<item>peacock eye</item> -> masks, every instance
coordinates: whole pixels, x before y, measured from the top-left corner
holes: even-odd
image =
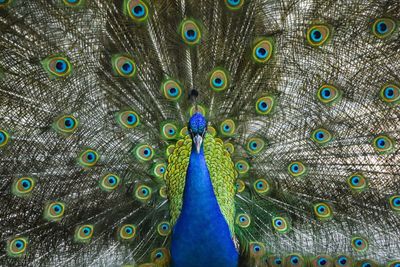
[[[333,216],[332,212],[332,208],[326,203],[318,203],[314,205],[314,212],[317,218],[321,220],[324,220],[329,219]]]
[[[160,179],[161,178],[163,178],[165,171],[166,173],[167,167],[166,163],[156,163],[152,168],[152,172],[153,176]]]
[[[0,0],[0,9],[6,8],[7,6],[11,4],[12,0]]]
[[[204,107],[201,105],[197,105],[197,108],[194,104],[190,109],[189,107],[189,115],[192,116],[196,113],[199,113],[204,116],[206,115],[206,111],[205,107]]]
[[[163,186],[159,189],[159,194],[162,198],[166,198],[168,197],[167,192],[167,188],[165,185]]]
[[[76,118],[72,115],[65,115],[58,119],[54,125],[56,130],[62,133],[66,134],[70,134],[74,132],[77,128],[78,126],[78,122]]]
[[[240,175],[244,175],[245,174],[249,171],[250,167],[249,163],[245,160],[241,159],[243,160],[238,160],[235,164],[235,168],[238,172]]]
[[[17,196],[22,197],[29,195],[29,194],[34,188],[36,184],[36,180],[30,177],[23,177],[18,179],[14,182],[14,183],[12,187],[12,193]]]
[[[234,135],[235,134],[236,126],[234,121],[230,119],[225,119],[220,125],[220,133],[224,136],[225,136],[229,137]]]
[[[154,154],[152,147],[146,144],[142,144],[135,147],[134,152],[135,157],[139,160],[144,162],[149,161],[153,158]]]
[[[63,0],[64,4],[67,6],[72,7],[76,7],[81,6],[84,2],[86,0]]]
[[[170,260],[170,256],[169,251],[165,248],[160,248],[153,250],[150,257],[152,261],[153,262],[157,264],[157,266],[167,266]]]
[[[162,84],[161,89],[165,98],[168,100],[173,101],[175,101],[179,100],[182,94],[183,90],[181,85],[178,81],[171,79],[166,79]]]
[[[317,93],[317,97],[319,101],[323,103],[323,104],[332,105],[341,99],[341,91],[340,91],[335,87],[331,85],[324,85],[320,87]]]
[[[324,25],[312,25],[307,31],[307,39],[308,43],[312,46],[320,46],[326,42],[329,39],[330,35],[330,30],[328,26]]]
[[[396,28],[396,22],[393,20],[389,18],[380,18],[375,20],[372,26],[372,31],[375,36],[382,39],[389,37],[393,33]]]
[[[233,11],[239,10],[243,5],[244,4],[244,0],[225,0],[225,3],[228,8],[229,9]]]
[[[236,223],[239,227],[244,228],[250,227],[249,226],[251,222],[250,216],[246,214],[242,213],[243,214],[238,214],[236,217]]]
[[[256,112],[261,115],[265,115],[269,114],[273,110],[275,103],[275,101],[273,97],[271,96],[264,96],[266,97],[262,97],[257,100],[256,103],[255,108],[256,106]]]
[[[93,225],[92,225],[86,224],[88,225],[83,225],[79,226],[76,228],[74,238],[76,242],[89,242],[91,239],[93,235],[94,229]]]
[[[127,78],[132,78],[136,75],[137,69],[136,64],[132,57],[128,55],[113,55],[111,59],[112,67],[115,75],[120,77]]]
[[[127,111],[119,112],[117,115],[117,121],[121,126],[125,128],[130,129],[134,128],[138,126],[140,122],[140,120],[139,115],[134,111],[131,110]]]
[[[359,173],[354,173],[348,178],[347,183],[349,184],[350,188],[356,191],[363,191],[367,186],[367,181],[363,174]]]
[[[394,195],[389,198],[389,204],[391,209],[395,211],[400,212],[400,195]]]
[[[200,28],[197,23],[193,20],[192,19],[188,19],[183,21],[180,25],[179,30],[182,39],[187,45],[192,46],[200,43],[202,34]]]
[[[135,198],[139,200],[140,201],[145,202],[149,200],[151,198],[152,190],[151,188],[145,185],[140,185],[136,187],[135,192]]]
[[[0,129],[0,148],[4,146],[8,143],[9,139],[9,134],[5,131]]]
[[[142,23],[146,21],[147,21],[149,13],[149,8],[147,2],[143,0],[124,0],[124,12],[129,15],[130,18],[136,23]]]
[[[104,176],[103,176],[100,181],[100,188],[107,192],[108,192],[112,191],[116,189],[120,183],[120,177],[114,174],[108,174]]]
[[[306,168],[302,162],[296,161],[291,163],[290,163],[288,167],[289,174],[293,176],[294,177],[299,177],[305,174],[307,169]]]
[[[267,194],[270,190],[270,186],[267,180],[265,179],[257,179],[253,184],[253,186],[256,192],[260,194]]]
[[[136,226],[132,224],[124,224],[126,225],[122,225],[119,230],[119,238],[123,240],[128,241],[132,240],[136,235]]]
[[[27,239],[22,237],[18,237],[8,241],[7,251],[9,256],[14,257],[20,257],[26,250],[28,243]]]
[[[234,145],[230,142],[225,142],[224,144],[224,148],[232,155],[234,153],[235,149]]]
[[[251,242],[249,246],[250,255],[253,257],[259,257],[263,255],[264,255],[265,251],[265,247],[262,243],[256,242]]]
[[[351,243],[352,246],[355,251],[360,252],[366,251],[368,248],[368,244],[367,240],[362,237],[356,236],[352,238]]]
[[[172,140],[178,138],[179,134],[178,127],[173,123],[163,123],[162,127],[161,128],[161,135],[164,140]]]
[[[236,188],[237,193],[240,193],[244,191],[245,187],[245,183],[242,181],[244,180],[238,179],[237,178],[235,186]]]
[[[221,68],[215,68],[211,73],[209,76],[209,83],[210,89],[218,92],[227,89],[229,86],[229,77],[228,72]]]
[[[267,38],[263,38],[257,42],[253,45],[252,54],[252,58],[254,62],[262,64],[265,63],[271,59],[273,51],[273,47],[272,40]]]
[[[337,258],[337,262],[339,266],[351,266],[347,263],[349,263],[349,261],[348,257],[344,256],[340,256]]]
[[[391,137],[384,135],[381,134],[374,138],[373,142],[373,146],[376,152],[380,154],[386,154],[391,153],[394,149],[395,144]]]
[[[332,140],[332,136],[330,132],[328,130],[321,128],[317,128],[319,129],[314,130],[311,135],[311,139],[317,143],[318,144],[322,145],[326,144]]]
[[[84,167],[91,167],[95,165],[99,159],[99,156],[97,152],[91,149],[87,149],[80,154],[79,159],[79,164]]]
[[[48,204],[47,204],[45,208],[44,215],[45,219],[46,219],[49,221],[59,221],[63,217],[65,209],[65,207],[64,203],[60,202],[52,202]]]
[[[53,77],[59,78],[68,76],[71,72],[71,65],[69,61],[66,57],[58,56],[50,56],[41,61],[44,68],[49,74],[52,78]]]
[[[392,84],[388,84],[383,87],[380,92],[380,96],[382,100],[389,104],[396,104],[400,102],[400,88],[396,85]]]
[[[297,256],[293,256],[290,258],[290,262],[295,265],[297,265],[299,262],[299,257]]]
[[[286,233],[289,229],[288,221],[283,217],[279,217],[279,216],[277,217],[273,217],[272,220],[272,225],[275,230],[279,233]]]
[[[163,236],[167,236],[169,235],[171,231],[169,222],[160,222],[162,223],[158,224],[157,230],[159,234],[159,235]]]
[[[252,138],[250,138],[247,142],[246,149],[251,155],[255,155],[259,154],[264,147],[265,146],[265,142],[263,139],[254,137]]]
[[[322,258],[318,260],[318,266],[324,266],[329,262],[324,258]]]

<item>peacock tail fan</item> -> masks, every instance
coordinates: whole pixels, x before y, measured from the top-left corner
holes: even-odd
[[[34,0],[0,0],[0,266],[174,266],[174,254],[170,250],[174,228],[181,214],[190,155],[195,152],[193,130],[188,123],[191,117],[201,113],[208,123],[203,130],[202,145],[213,192],[233,243],[240,257],[238,266],[400,266],[400,105],[400,16],[399,1],[269,0]],[[194,242],[192,247],[200,249],[203,244]],[[211,228],[212,223],[196,231]]]

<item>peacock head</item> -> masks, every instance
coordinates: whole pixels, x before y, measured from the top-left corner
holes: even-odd
[[[199,153],[203,142],[203,139],[207,130],[207,122],[205,118],[202,114],[197,112],[197,113],[193,114],[189,121],[188,125],[188,129],[194,144],[196,148],[197,153]]]

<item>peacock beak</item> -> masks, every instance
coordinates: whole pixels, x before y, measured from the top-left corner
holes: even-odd
[[[200,151],[203,140],[202,136],[201,136],[197,134],[196,134],[193,139],[194,145],[195,143],[197,153],[201,152]]]

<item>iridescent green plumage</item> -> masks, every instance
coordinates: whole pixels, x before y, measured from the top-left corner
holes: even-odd
[[[237,175],[232,161],[228,152],[226,152],[220,139],[216,139],[207,133],[204,142],[204,148],[207,166],[208,166],[215,193],[221,210],[227,221],[232,233],[234,232],[234,216],[235,212],[234,205],[234,193],[235,195],[234,182]],[[167,187],[170,202],[171,218],[171,224],[173,225],[178,217],[182,206],[182,198],[185,182],[186,170],[189,162],[188,157],[192,149],[191,137],[187,135],[184,139],[180,139],[176,144],[173,153],[169,156],[167,172],[164,177]]]

